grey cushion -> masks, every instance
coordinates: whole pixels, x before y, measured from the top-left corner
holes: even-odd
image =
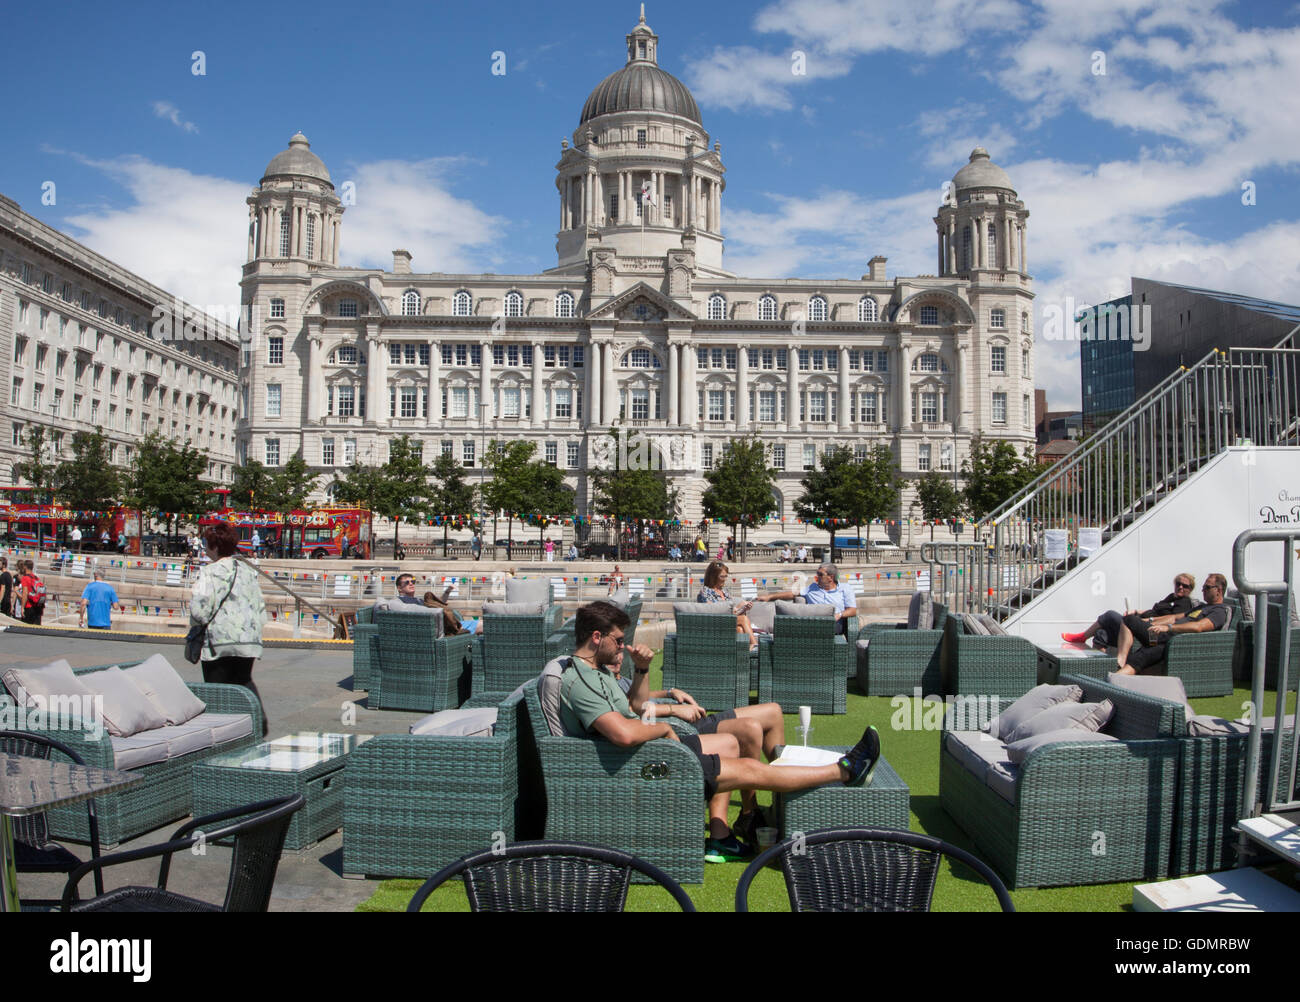
[[[865,632],[856,640],[856,645],[859,650],[867,650],[870,642],[870,638]]]
[[[754,630],[758,632],[772,633],[774,629],[777,603],[767,602],[755,602],[747,614]]]
[[[200,725],[194,719],[184,724],[156,728],[145,736],[159,738],[168,742],[168,759],[175,759],[193,752],[213,747],[214,741],[212,727]]]
[[[567,658],[555,658],[545,666],[538,680],[538,696],[550,735],[560,737],[565,736],[565,732],[560,716],[560,701],[562,671],[561,662]]]
[[[114,769],[127,770],[166,761],[168,750],[167,741],[163,738],[152,736],[150,732],[129,737],[110,736],[110,741],[114,756]]]
[[[985,632],[989,635],[1007,635],[1007,631],[1003,628],[1002,624],[989,614],[985,613],[977,615],[978,622],[985,627]]]
[[[965,632],[970,635],[985,636],[989,635],[988,627],[974,614],[966,613],[960,616]]]
[[[95,694],[103,696],[102,716],[109,734],[113,736],[127,736],[168,726],[165,715],[131,680],[118,666],[83,676],[84,684]]]
[[[1020,772],[1019,766],[1009,760],[991,763],[985,774],[985,784],[1009,804],[1015,805],[1016,789]]]
[[[38,667],[11,666],[3,670],[3,684],[17,704],[31,707],[37,705],[35,698],[40,697],[41,706],[51,709],[50,696],[67,697],[76,697],[79,703],[82,697],[91,695],[91,691],[73,672],[68,662],[61,659],[44,666]]]
[[[1188,701],[1182,680],[1175,676],[1131,675],[1112,672],[1107,675],[1107,681],[1117,687],[1145,695],[1178,703],[1184,707],[1185,719],[1190,721],[1195,713]]]
[[[1006,745],[1008,758],[1013,764],[1022,765],[1032,752],[1048,745],[1065,742],[1117,742],[1115,737],[1104,733],[1073,728],[1068,728],[1060,730],[1045,732]]]
[[[484,605],[483,612],[485,616],[514,616],[539,615],[544,613],[547,607],[545,604],[536,602],[492,602]]]
[[[549,580],[542,578],[525,579],[513,578],[505,578],[505,598],[507,603],[538,603],[548,606],[551,602],[551,586]]]
[[[413,597],[408,600],[400,595],[386,599],[382,599],[374,604],[372,612],[384,612],[423,615],[432,615],[443,612],[441,607],[436,608],[425,605],[422,600]]]
[[[919,604],[917,629],[930,630],[934,624],[934,604],[932,596],[929,592],[918,592],[922,597]]]
[[[1068,728],[1076,728],[1086,731],[1098,731],[1110,720],[1114,707],[1110,700],[1105,700],[1100,703],[1060,702],[1035,714],[1012,730],[1004,740],[1010,744],[1035,735]]]
[[[694,602],[678,601],[673,604],[674,614],[697,615],[721,615],[734,617],[732,610],[732,603],[728,602],[700,603]]]
[[[913,595],[909,603],[908,615],[906,623],[906,628],[911,629],[918,629],[921,616],[922,605],[930,602],[930,596],[926,592],[917,591]]]
[[[1275,718],[1273,714],[1269,714],[1264,717],[1262,721],[1262,729],[1266,732],[1272,732],[1275,728]],[[1295,724],[1295,714],[1287,714],[1284,719],[1284,730],[1294,730]]]
[[[775,606],[775,615],[786,616],[813,617],[834,617],[836,613],[835,607],[827,604],[798,604],[786,601],[776,601]]]
[[[468,737],[491,736],[498,714],[497,706],[476,708],[443,710],[421,718],[410,727],[410,733],[414,735],[466,736]]]
[[[1233,721],[1210,715],[1198,715],[1187,721],[1187,731],[1190,736],[1207,737],[1229,735],[1249,735],[1251,726],[1239,720]]]
[[[621,609],[625,610],[632,599],[631,593],[629,588],[621,588],[603,600],[614,605]]]
[[[247,713],[226,714],[205,712],[187,721],[187,725],[208,727],[212,733],[214,746],[253,734],[252,716]]]
[[[945,747],[977,780],[984,781],[987,770],[994,763],[1007,761],[1005,746],[1002,742],[978,731],[949,731],[944,734]]]
[[[184,681],[169,662],[161,654],[155,654],[140,664],[123,670],[125,674],[164,715],[167,724],[172,725],[183,723],[202,714],[207,707],[186,685]]]
[[[1078,685],[1039,685],[1014,702],[988,723],[984,730],[1000,740],[1006,740],[1008,735],[1037,714],[1060,703],[1068,702],[1079,703],[1084,693]]]

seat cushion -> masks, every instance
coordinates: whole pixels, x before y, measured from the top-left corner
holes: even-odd
[[[767,602],[755,602],[747,614],[753,628],[757,632],[772,633],[774,629],[777,603]]]
[[[627,605],[632,601],[631,593],[629,588],[621,588],[603,600],[614,605],[621,609],[626,610]]]
[[[0,675],[6,688],[17,704],[29,707],[35,706],[34,697],[40,697],[44,706],[50,707],[50,696],[77,697],[90,696],[91,692],[74,673],[66,660],[61,659],[40,667],[11,666],[4,668]]]
[[[410,731],[411,735],[434,736],[464,736],[468,737],[491,736],[498,714],[498,707],[481,707],[465,709],[450,709],[437,712],[422,718],[411,726]]]
[[[1113,713],[1113,704],[1109,699],[1098,703],[1089,703],[1066,701],[1047,708],[1035,714],[1012,730],[1004,740],[1009,744],[1043,733],[1070,728],[1086,731],[1098,731],[1108,722]]]
[[[1114,736],[1098,732],[1082,730],[1077,728],[1068,728],[1059,730],[1045,732],[1010,743],[1006,746],[1008,759],[1014,764],[1022,765],[1031,752],[1048,745],[1067,742],[1118,742]]]
[[[918,591],[913,594],[910,601],[907,622],[907,629],[929,629],[932,623],[933,607],[932,598],[928,592]],[[924,619],[926,625],[921,625]]]
[[[560,737],[566,736],[560,715],[562,663],[568,661],[567,657],[554,659],[545,666],[538,680],[538,694],[549,733],[553,736]]]
[[[833,617],[837,614],[835,607],[828,604],[799,604],[787,601],[776,601],[775,606],[775,615],[786,616],[794,616],[815,618],[824,617]]]
[[[673,603],[674,614],[695,615],[711,615],[734,616],[732,602],[714,602],[710,603],[677,601]]]
[[[864,651],[868,649],[871,637],[864,632],[856,641],[857,648]]]
[[[970,635],[983,636],[989,635],[989,629],[976,615],[969,613],[960,614],[960,619],[964,628],[964,632]]]
[[[165,739],[147,733],[127,737],[109,736],[114,756],[114,768],[121,770],[129,770],[156,763],[166,761],[168,754],[168,745]]]
[[[944,736],[945,745],[948,751],[952,755],[974,776],[982,782],[989,767],[995,763],[1008,761],[1005,744],[980,731],[947,731]]]
[[[1081,702],[1084,693],[1079,686],[1067,685],[1039,685],[1015,701],[990,722],[984,729],[988,734],[1005,741],[1014,730],[1040,712],[1063,702]]]
[[[540,615],[546,611],[546,605],[539,602],[493,602],[483,605],[483,612],[485,617],[513,616],[527,616]]]
[[[985,781],[986,785],[1008,803],[1014,805],[1020,772],[1019,766],[1007,760],[990,764],[985,775]]]
[[[1182,679],[1176,676],[1131,675],[1112,672],[1107,675],[1107,681],[1114,686],[1141,694],[1177,703],[1183,706],[1186,720],[1190,721],[1196,715],[1188,700]]]
[[[1215,716],[1199,714],[1187,721],[1187,732],[1189,736],[1200,737],[1211,737],[1231,735],[1248,735],[1250,731],[1250,725],[1240,720],[1229,720]]]
[[[155,654],[139,664],[122,671],[157,709],[162,712],[168,725],[181,724],[205,712],[205,704],[188,687],[172,665],[161,654]]]
[[[187,725],[207,727],[212,731],[214,746],[254,734],[251,714],[225,714],[206,712],[188,720]]]
[[[522,603],[537,603],[544,606],[551,603],[551,586],[549,580],[544,578],[527,579],[511,578],[505,578],[505,598],[507,604]]]
[[[993,636],[1000,635],[1007,635],[1007,631],[1003,627],[994,617],[986,613],[982,613],[977,616],[979,623],[984,626],[986,633]]]
[[[103,671],[95,672],[82,676],[85,686],[94,693],[103,697],[102,716],[110,736],[130,736],[143,731],[150,731],[167,726],[166,716],[119,667],[115,666]]]
[[[166,741],[168,749],[168,759],[175,759],[193,752],[213,747],[214,737],[212,728],[192,720],[184,724],[154,728],[148,736],[155,737]]]

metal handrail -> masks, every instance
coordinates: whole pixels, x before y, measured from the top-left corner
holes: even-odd
[[[302,596],[237,551],[233,556],[239,561],[248,566],[258,574],[294,599],[295,603],[295,610],[293,630],[293,637],[298,639],[301,635],[301,608],[305,606],[317,615],[327,622],[338,624],[331,615]]]
[[[1278,773],[1282,763],[1282,749],[1290,657],[1291,632],[1285,614],[1295,594],[1294,563],[1291,557],[1292,546],[1300,542],[1300,529],[1279,529],[1275,530],[1249,530],[1236,537],[1233,548],[1233,580],[1242,595],[1254,595],[1256,602],[1251,724],[1241,811],[1241,817],[1256,816],[1261,812],[1257,802],[1257,778],[1262,746],[1262,713],[1266,668],[1269,596],[1278,594],[1283,612],[1283,628],[1280,640],[1273,746],[1271,755],[1266,802],[1268,812],[1292,809],[1300,806],[1294,795],[1300,746],[1300,729],[1293,728],[1288,758],[1290,765],[1284,799],[1278,799]],[[1282,542],[1283,573],[1281,581],[1253,581],[1246,574],[1246,551],[1249,544],[1262,542]]]

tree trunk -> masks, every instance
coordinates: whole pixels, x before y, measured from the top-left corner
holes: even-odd
[[[507,527],[507,560],[512,560],[512,538],[514,517],[513,513],[508,520]]]

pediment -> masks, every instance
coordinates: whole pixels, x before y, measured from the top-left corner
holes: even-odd
[[[589,320],[614,319],[631,322],[663,322],[669,320],[683,320],[692,321],[698,319],[693,313],[682,308],[678,303],[644,282],[639,282],[628,290],[596,307],[589,314]]]

